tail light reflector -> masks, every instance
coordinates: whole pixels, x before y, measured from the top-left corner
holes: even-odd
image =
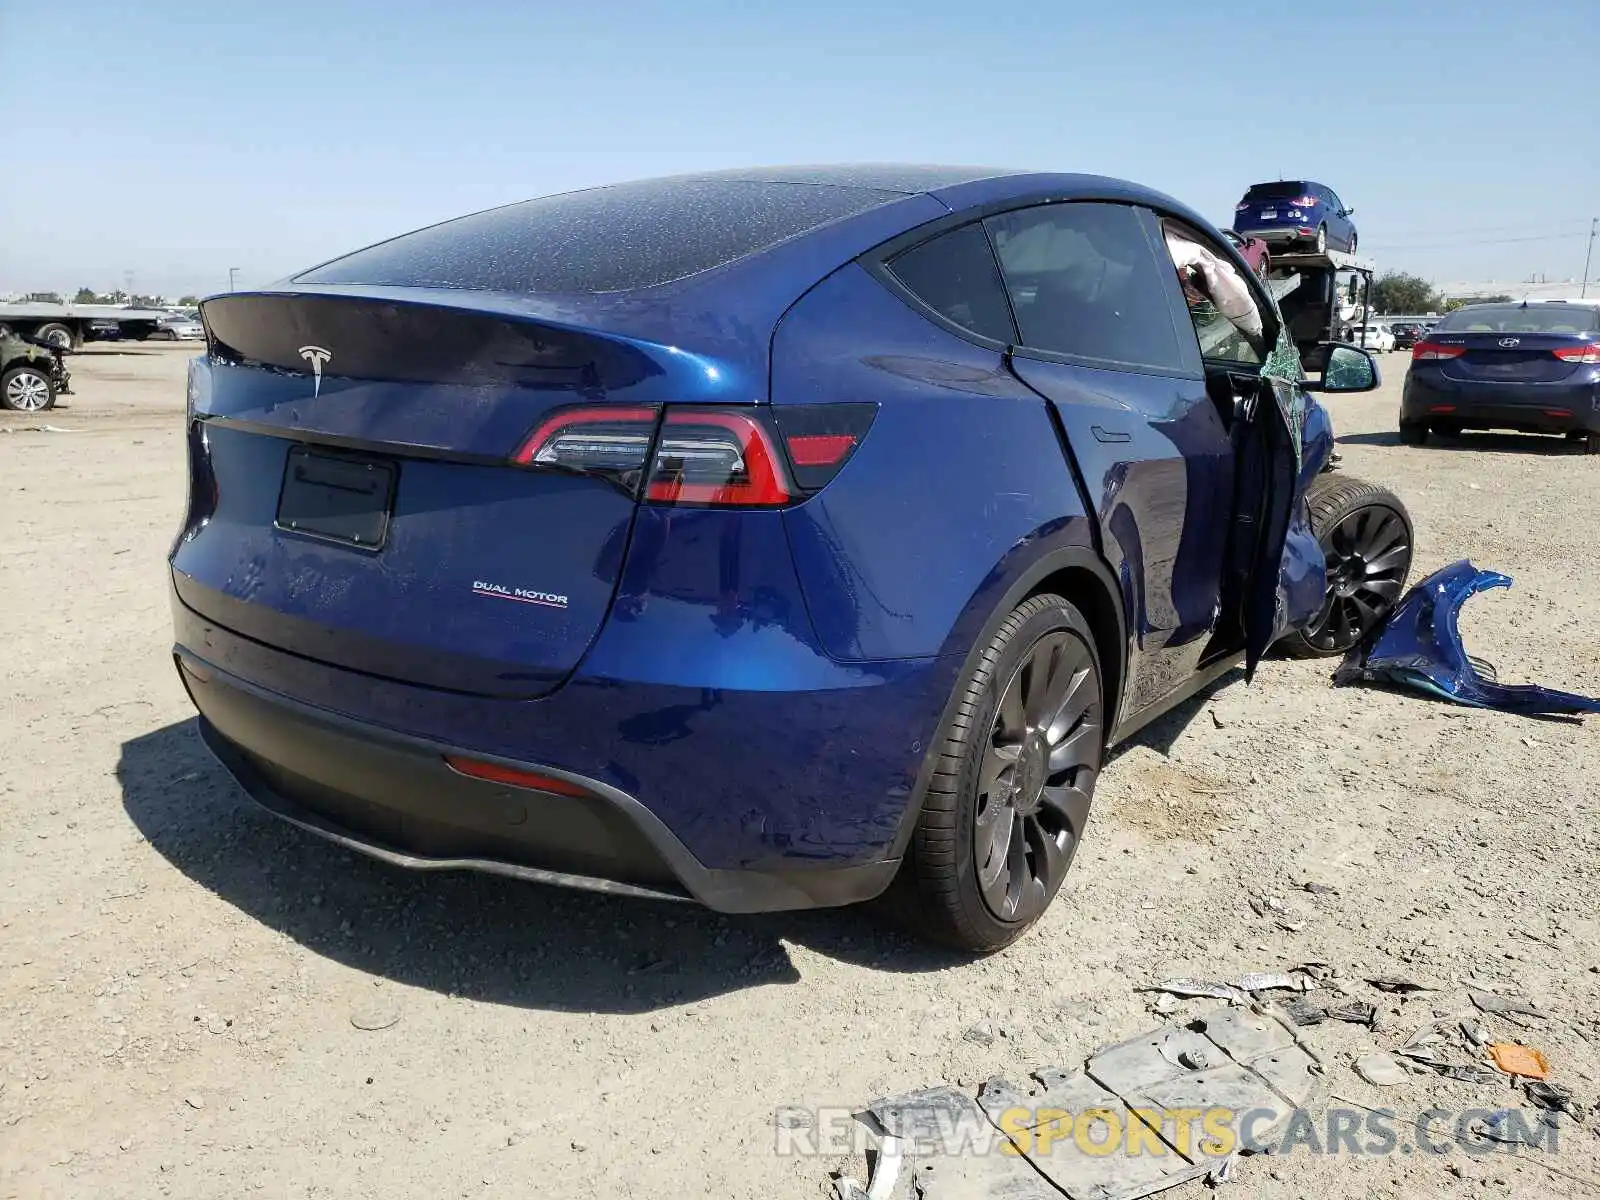
[[[1552,351],[1555,357],[1564,361],[1577,364],[1600,364],[1600,344],[1591,344],[1566,347],[1558,347]]]
[[[455,755],[444,755],[444,761],[453,771],[466,776],[491,782],[532,789],[562,795],[578,797],[591,795],[586,788],[566,780],[538,773]]]
[[[805,490],[816,491],[836,476],[865,437],[876,416],[878,405],[870,403],[831,404],[774,406],[774,416],[790,460],[796,485]]]
[[[1461,345],[1453,345],[1423,341],[1418,343],[1413,347],[1412,354],[1413,361],[1426,361],[1451,359],[1459,357],[1466,353],[1466,347]]]

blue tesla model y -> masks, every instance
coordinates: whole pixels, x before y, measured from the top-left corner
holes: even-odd
[[[1279,332],[1275,307],[1222,234],[1169,197],[1107,178],[934,167],[765,169],[631,183],[520,203],[427,228],[336,259],[266,290],[213,297],[202,306],[208,348],[189,373],[189,503],[171,558],[177,664],[207,744],[255,800],[284,818],[355,849],[411,868],[466,868],[626,894],[690,898],[727,913],[844,904],[880,896],[932,938],[979,951],[1007,944],[1037,919],[1056,893],[1082,835],[1106,747],[1277,641],[1304,655],[1342,651],[1397,598],[1411,552],[1404,510],[1389,494],[1343,479],[1309,505],[1332,442],[1325,411],[1295,382],[1263,372]],[[1376,387],[1373,360],[1353,347],[1331,352],[1326,390]],[[1245,288],[1219,304],[1196,261]]]

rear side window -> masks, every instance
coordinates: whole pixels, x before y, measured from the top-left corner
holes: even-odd
[[[652,180],[593,189],[527,201],[432,226],[356,252],[298,275],[297,282],[452,288],[523,293],[597,293],[647,287],[690,276],[749,255],[816,228],[901,198],[900,194],[853,187],[732,181]]]
[[[1000,214],[986,221],[997,252],[1024,347],[1112,363],[1176,370],[1183,366],[1162,272],[1173,268],[1158,263],[1137,210],[1123,205],[1087,202],[1054,204]]]
[[[977,222],[940,235],[895,257],[888,264],[890,272],[909,292],[943,318],[964,329],[992,340],[1012,345],[1017,339],[1001,277],[987,235]]]

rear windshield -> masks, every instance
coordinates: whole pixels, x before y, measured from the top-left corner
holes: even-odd
[[[1446,316],[1433,327],[1433,332],[1463,333],[1468,332],[1573,334],[1584,334],[1600,331],[1600,308],[1552,304],[1512,305],[1462,308]]]
[[[1258,184],[1251,187],[1246,194],[1245,200],[1284,199],[1298,197],[1307,193],[1314,186],[1302,181],[1282,181],[1272,183]]]
[[[725,264],[817,227],[903,197],[896,193],[849,187],[751,182],[678,180],[629,183],[532,200],[449,221],[356,252],[298,275],[297,282],[451,288],[513,292],[612,292],[666,283]]]

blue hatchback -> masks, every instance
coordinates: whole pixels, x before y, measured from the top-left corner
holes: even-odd
[[[1276,250],[1324,252],[1333,249],[1354,253],[1358,244],[1358,234],[1350,218],[1354,213],[1330,187],[1311,181],[1295,180],[1255,184],[1248,189],[1236,207],[1233,225],[1238,232],[1263,239]]]
[[[516,204],[402,236],[306,271],[280,286],[206,301],[207,353],[189,374],[189,510],[171,555],[177,662],[208,745],[255,799],[291,822],[407,867],[474,869],[613,892],[694,899],[725,912],[846,904],[889,892],[929,936],[977,950],[1005,945],[1049,904],[1081,838],[1105,748],[1287,634],[1307,653],[1336,652],[1354,637],[1304,500],[1332,446],[1325,412],[1297,384],[1261,374],[1279,324],[1270,300],[1220,233],[1169,197],[1107,178],[930,167],[843,167],[748,171],[619,185]],[[1173,242],[1249,291],[1229,320],[1174,269]],[[1400,591],[1376,566],[1350,585],[1381,609]],[[1377,386],[1371,359],[1350,348],[1346,390]]]

